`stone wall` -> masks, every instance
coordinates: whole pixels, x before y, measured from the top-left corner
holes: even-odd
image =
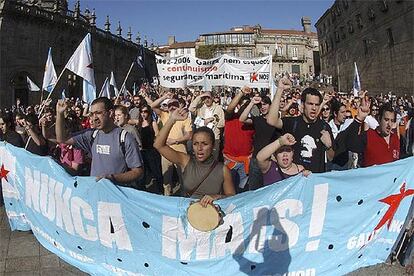
[[[341,91],[348,91],[352,88],[354,73],[354,61],[358,67],[362,88],[368,90],[373,94],[392,91],[393,93],[401,95],[414,93],[414,1],[397,0],[391,1],[384,0],[378,1],[337,0],[329,10],[320,18],[316,24],[320,46],[322,74],[332,75],[334,84],[338,86]]]
[[[16,97],[25,97],[29,103],[37,103],[39,99],[39,93],[29,93],[25,84],[25,75],[29,76],[37,84],[41,86],[49,47],[52,47],[52,55],[56,71],[58,76],[70,57],[84,37],[89,31],[92,35],[92,42],[95,78],[98,92],[106,78],[113,70],[119,89],[132,62],[136,57],[140,46],[123,38],[97,28],[84,20],[75,18],[68,12],[59,12],[48,11],[35,6],[26,5],[20,2],[8,0],[0,0],[0,106],[5,107],[14,104]],[[81,93],[81,80],[65,73],[57,88],[56,97],[60,97],[60,89],[67,88],[70,96],[79,97]],[[129,89],[135,82],[139,83],[145,75],[136,67],[132,72],[126,84]],[[153,59],[153,53],[145,49],[146,57],[148,54],[148,60]],[[68,79],[76,79],[68,88]],[[153,73],[157,69],[151,68]]]

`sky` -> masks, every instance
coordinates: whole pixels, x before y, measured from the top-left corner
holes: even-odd
[[[139,31],[142,39],[147,36],[148,44],[152,42],[157,45],[167,45],[168,36],[175,35],[177,42],[190,41],[196,40],[200,34],[225,31],[237,26],[261,24],[262,28],[271,29],[302,30],[301,21],[301,16],[310,16],[312,27],[316,33],[314,24],[334,2],[334,0],[309,0],[295,1],[269,0],[265,1],[231,0],[211,0],[207,1],[195,0],[172,0],[168,1],[148,0],[117,0],[80,0],[81,11],[95,8],[97,17],[97,26],[103,30],[107,14],[110,16],[111,32],[115,33],[120,20],[123,38],[127,34],[129,25],[132,29],[134,39]],[[68,0],[69,10],[74,10],[75,0]]]

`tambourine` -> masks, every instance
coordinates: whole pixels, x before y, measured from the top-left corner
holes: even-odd
[[[224,214],[218,205],[214,205],[208,204],[207,207],[203,207],[199,202],[192,202],[187,209],[187,218],[192,227],[200,231],[207,232],[211,231],[218,227],[223,221]]]

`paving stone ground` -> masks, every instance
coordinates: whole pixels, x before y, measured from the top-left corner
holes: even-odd
[[[0,206],[0,276],[26,276],[35,275],[48,276],[65,275],[69,276],[76,275],[87,275],[75,267],[68,264],[42,246],[35,238],[31,231],[24,232],[18,231],[11,231],[8,222],[5,212],[4,206]]]
[[[45,276],[88,275],[65,262],[39,244],[31,231],[24,232],[18,231],[11,231],[8,222],[5,212],[4,206],[0,206],[0,276],[27,276],[36,275]],[[382,264],[360,269],[349,274],[351,276],[373,276],[377,275],[392,276],[400,276],[414,275],[414,266],[408,267],[403,267],[397,264]]]

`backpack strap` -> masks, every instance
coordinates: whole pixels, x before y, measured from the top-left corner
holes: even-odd
[[[91,137],[91,145],[93,145],[95,138],[96,138],[99,131],[100,130],[96,129],[92,132]]]
[[[119,139],[122,152],[125,157],[126,151],[125,144],[126,134],[127,136],[127,131],[124,129],[122,129],[120,133],[120,135]],[[92,132],[91,137],[91,146],[94,142],[94,141],[98,134],[99,130],[97,129],[96,129]]]
[[[126,152],[125,145],[125,141],[127,133],[128,132],[124,129],[122,129],[120,133],[120,143],[122,152],[125,157]]]

